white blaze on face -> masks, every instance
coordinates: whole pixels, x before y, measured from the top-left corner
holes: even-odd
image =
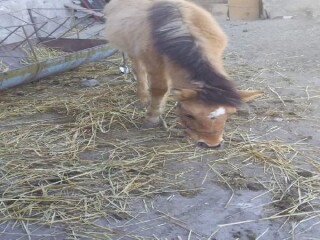
[[[226,112],[225,108],[221,107],[220,107],[214,111],[210,113],[208,117],[211,119],[214,119],[226,113]]]

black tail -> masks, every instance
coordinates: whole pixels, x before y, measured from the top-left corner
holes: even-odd
[[[152,39],[157,50],[168,57],[172,61],[176,64],[188,70],[192,80],[199,83],[203,87],[198,95],[199,99],[206,103],[226,104],[237,107],[242,102],[240,97],[234,88],[232,82],[230,81],[224,76],[215,71],[215,70],[208,60],[202,56],[202,50],[198,45],[194,36],[190,32],[188,27],[185,23],[179,7],[175,3],[163,1],[155,4],[151,7],[149,14],[149,20],[151,23]]]

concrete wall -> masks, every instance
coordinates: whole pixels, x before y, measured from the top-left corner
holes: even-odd
[[[227,4],[228,0],[194,0],[192,1],[206,8],[211,7],[213,3],[214,4],[218,4],[222,3]]]
[[[320,0],[263,0],[264,15],[272,19],[277,17],[284,16],[300,16],[319,17],[320,15]]]
[[[72,0],[18,0],[14,1],[10,0],[0,0],[0,35],[0,40],[7,36],[11,31],[15,29],[15,26],[25,25],[27,23],[31,23],[29,15],[26,9],[31,8],[33,9],[38,8],[49,8],[62,9],[60,10],[39,10],[39,14],[40,13],[58,23],[51,21],[42,29],[48,33],[57,27],[59,22],[62,22],[69,15],[68,11],[64,9],[64,4]],[[19,41],[25,38],[25,37],[23,32],[21,28],[17,33],[11,36],[6,40],[6,44]],[[49,21],[44,17],[34,13],[35,19],[39,26],[46,21]],[[35,31],[32,26],[26,26],[25,29],[28,35]],[[10,27],[9,29],[5,29],[1,28],[2,27]],[[42,32],[43,37],[46,33]]]
[[[227,19],[228,7],[228,0],[192,0],[190,1],[194,2],[203,7],[213,14],[216,18]]]
[[[41,13],[59,23],[65,20],[66,17],[69,16],[69,12],[64,9],[64,4],[72,0],[0,0],[0,36],[0,40],[7,36],[11,31],[1,28],[1,27],[16,26],[24,24],[26,22],[30,22],[30,18],[26,9],[31,8],[52,8],[63,9],[55,11],[49,10],[41,10]],[[265,17],[274,18],[282,16],[305,16],[316,17],[320,16],[320,0],[262,0],[263,4],[263,13]],[[227,4],[228,0],[192,0],[195,2],[209,10],[211,12],[217,17],[225,18],[228,10]],[[17,35],[13,35],[5,41],[8,43],[19,41],[24,38]],[[44,30],[48,32],[58,26],[52,22],[45,26]],[[36,17],[36,21],[40,24],[47,20],[39,15]],[[30,34],[35,30],[30,26],[26,28],[27,33]],[[21,30],[17,33],[22,36],[25,34]]]
[[[320,0],[262,0],[263,9],[262,13],[265,18],[273,18],[285,16],[297,16],[320,17]],[[210,11],[216,16],[215,11],[220,11],[218,10],[213,9],[213,5],[218,4],[227,4],[229,0],[192,0],[195,2],[204,7]],[[221,7],[221,5],[217,7]]]

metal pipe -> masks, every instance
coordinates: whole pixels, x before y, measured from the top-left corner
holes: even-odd
[[[40,62],[21,68],[5,72],[0,74],[0,90],[2,90],[17,86],[22,84],[31,82],[47,76],[72,69],[77,67],[82,64],[91,62],[103,59],[111,56],[117,52],[118,50],[111,48],[106,44],[105,44],[94,47],[71,53],[44,61]]]

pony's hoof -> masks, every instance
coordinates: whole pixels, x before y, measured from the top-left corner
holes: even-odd
[[[156,122],[152,122],[146,121],[141,125],[141,129],[151,129],[156,128],[160,126],[160,121]]]
[[[148,105],[139,101],[137,103],[136,101],[133,105],[135,108],[140,109],[145,109],[147,106]]]
[[[141,129],[147,129],[156,128],[160,126],[160,118],[158,117],[149,117],[145,119],[141,127]]]

